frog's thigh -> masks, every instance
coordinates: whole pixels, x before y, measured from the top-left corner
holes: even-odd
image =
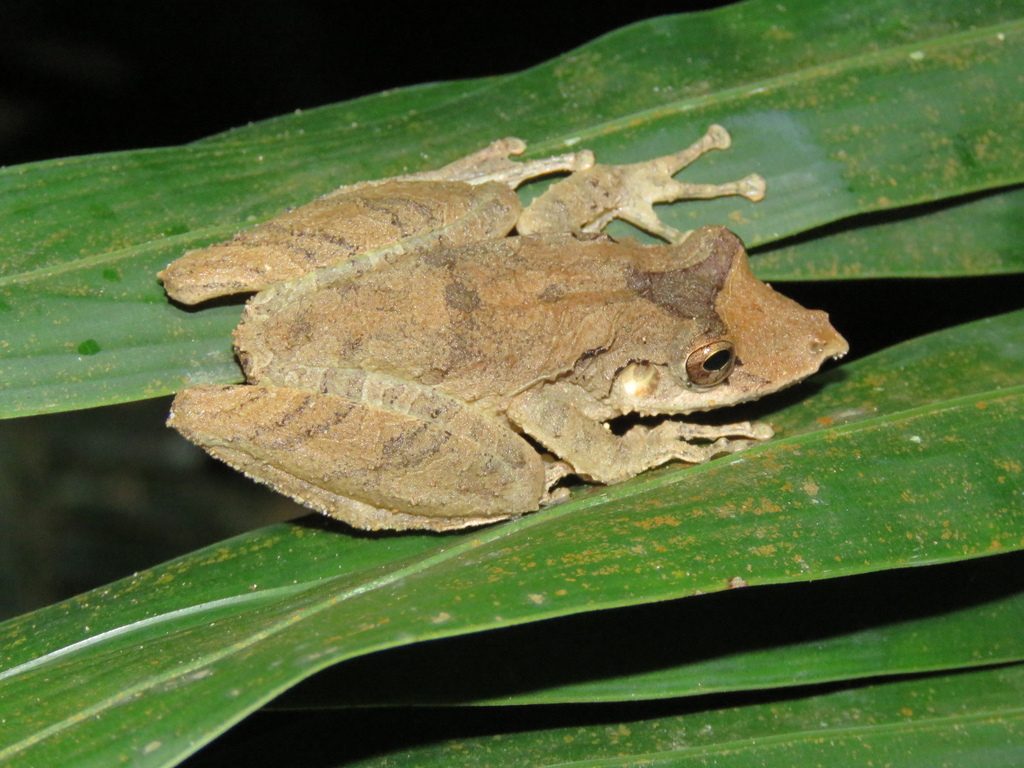
[[[217,458],[313,508],[363,529],[455,529],[495,521],[536,509],[545,488],[540,456],[512,430],[454,399],[415,384],[398,383],[387,391],[396,398],[394,409],[359,398],[267,386],[198,386],[181,391],[175,399],[169,423]]]

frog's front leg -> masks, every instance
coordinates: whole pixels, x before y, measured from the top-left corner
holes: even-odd
[[[217,458],[310,507],[363,529],[456,529],[495,521],[537,509],[545,490],[545,466],[539,454],[506,425],[453,398],[423,386],[378,374],[350,371],[335,376],[329,392],[312,392],[280,386],[196,386],[177,393],[168,423]]]
[[[584,479],[605,484],[620,482],[668,461],[677,460],[692,464],[704,463],[717,456],[739,451],[772,436],[772,429],[765,424],[745,422],[719,426],[710,426],[667,420],[654,427],[636,425],[621,435],[613,434],[604,420],[617,415],[616,411],[599,403],[583,390],[569,383],[538,386],[516,397],[509,407],[508,416],[520,428],[570,465]]]
[[[686,199],[704,199],[738,195],[755,202],[764,198],[766,182],[759,174],[752,174],[739,181],[722,184],[699,184],[676,181],[672,176],[712,149],[728,149],[732,140],[723,126],[712,125],[701,139],[677,153],[630,165],[595,165],[553,185],[523,212],[517,224],[519,234],[574,231],[599,232],[614,218],[619,218],[670,242],[682,242],[688,235],[660,221],[652,205]]]

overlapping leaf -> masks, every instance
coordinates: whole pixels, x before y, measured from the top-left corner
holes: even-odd
[[[474,767],[514,765],[586,767],[608,765],[612,755],[616,766],[718,766],[740,768],[751,766],[825,765],[841,768],[877,765],[939,765],[1010,766],[1018,764],[1024,717],[1024,666],[940,678],[890,682],[803,698],[598,725],[574,725],[490,736],[461,738],[408,748],[387,756],[348,763],[359,768],[411,765],[427,768],[456,765]],[[305,729],[295,728],[290,734],[309,734]]]

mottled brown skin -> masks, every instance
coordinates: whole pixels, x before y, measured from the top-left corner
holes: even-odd
[[[190,304],[221,296],[263,289],[298,278],[313,270],[349,260],[370,261],[392,253],[419,252],[465,242],[467,237],[501,238],[515,226],[520,209],[518,197],[509,186],[493,182],[472,187],[473,195],[464,194],[467,185],[462,182],[433,182],[411,181],[366,188],[318,200],[286,213],[239,234],[228,241],[186,254],[159,275],[178,300]]]
[[[249,302],[234,341],[248,384],[193,387],[178,393],[169,422],[216,457],[316,509],[365,529],[459,529],[530,512],[552,498],[549,489],[567,473],[600,483],[616,482],[674,458],[695,464],[745,447],[772,434],[766,425],[743,423],[710,428],[670,419],[615,435],[604,423],[624,413],[679,414],[755,399],[804,378],[847,347],[822,313],[806,310],[752,277],[741,242],[722,227],[705,227],[669,245],[647,246],[580,231],[614,215],[642,221],[653,200],[661,200],[680,161],[723,144],[718,127],[687,151],[634,166],[594,166],[586,153],[530,164],[509,163],[504,155],[520,147],[510,139],[424,178],[366,184],[331,195],[219,246],[189,254],[162,274],[171,295],[210,297],[312,263],[306,272],[261,291]],[[586,168],[560,183],[530,221],[546,221],[547,233],[503,237],[521,214],[514,199],[502,213],[501,190],[554,166]],[[348,249],[353,227],[376,227],[331,218],[331,201],[370,220],[382,210],[391,233],[361,251]],[[544,456],[521,435],[528,435],[554,456]],[[441,197],[438,214],[426,199],[432,192]],[[723,185],[719,194],[741,194],[734,185]],[[593,189],[600,202],[577,199]],[[492,214],[466,225],[484,207]]]

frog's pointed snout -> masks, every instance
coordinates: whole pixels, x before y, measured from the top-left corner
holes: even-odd
[[[849,343],[833,326],[826,311],[807,309],[776,291],[755,277],[750,271],[745,253],[740,249],[735,255],[729,275],[716,303],[716,309],[728,327],[740,362],[729,385],[750,390],[746,397],[741,396],[736,399],[749,399],[785,388],[813,374],[827,360],[840,358],[849,351]]]
[[[846,339],[834,329],[828,321],[828,317],[826,314],[826,322],[831,333],[825,337],[820,337],[812,341],[811,348],[812,353],[820,357],[824,360],[835,359],[840,359],[848,353],[850,348]]]

